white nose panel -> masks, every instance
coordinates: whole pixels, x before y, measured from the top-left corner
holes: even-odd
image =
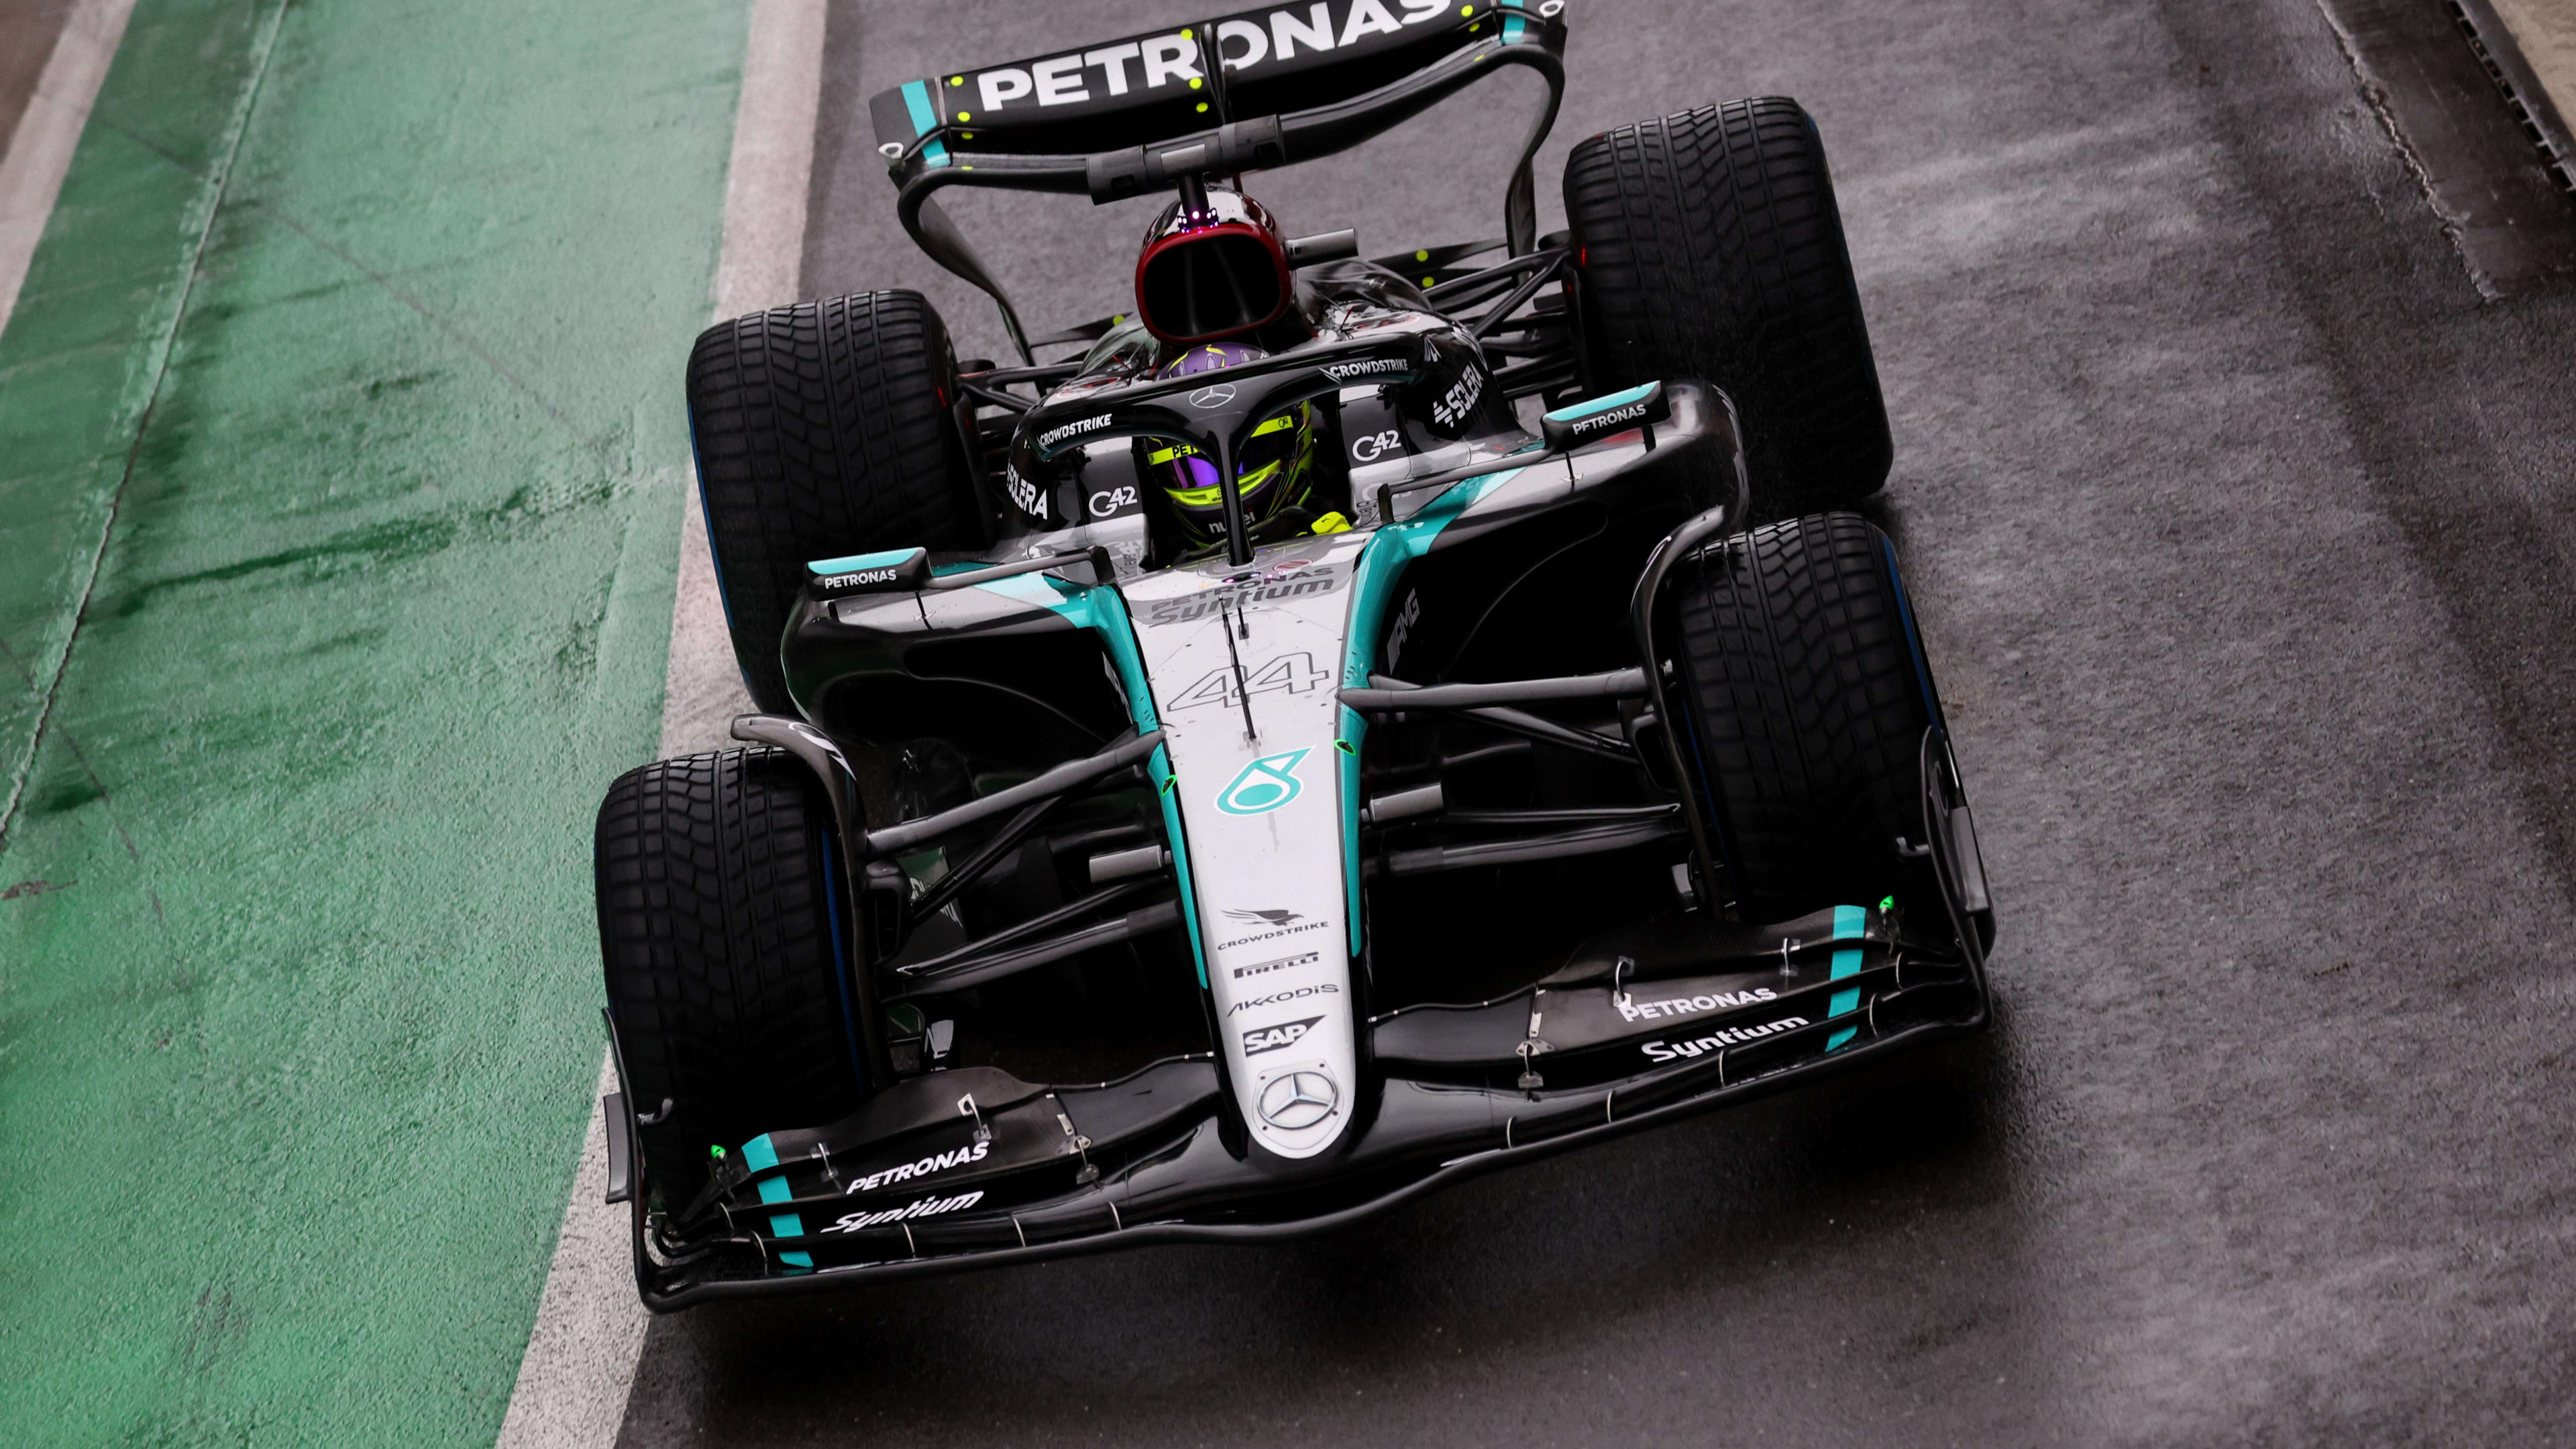
[[[1339,773],[1347,762],[1336,744],[1337,695],[1353,566],[1365,537],[1334,537],[1275,551],[1245,570],[1213,565],[1141,578],[1125,590],[1174,772],[1222,1051],[1252,1139],[1284,1157],[1310,1157],[1334,1143],[1349,1121],[1356,1077]]]

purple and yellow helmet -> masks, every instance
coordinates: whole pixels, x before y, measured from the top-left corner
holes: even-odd
[[[1314,467],[1315,427],[1312,404],[1301,402],[1256,424],[1240,449],[1235,472],[1247,527],[1256,527],[1306,499]],[[1149,475],[1161,488],[1190,543],[1203,546],[1225,537],[1225,512],[1216,464],[1192,444],[1159,440],[1148,453]],[[1269,356],[1264,349],[1246,343],[1223,341],[1193,345],[1159,372],[1162,377],[1178,377],[1216,370]]]

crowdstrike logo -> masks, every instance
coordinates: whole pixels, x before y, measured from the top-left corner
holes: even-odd
[[[980,1190],[949,1198],[924,1198],[903,1208],[848,1214],[820,1231],[826,1233],[847,1233],[902,1220],[942,1214],[971,1207],[985,1195]]]
[[[854,1179],[844,1189],[845,1195],[871,1191],[883,1186],[929,1175],[963,1165],[984,1160],[991,1146],[989,1140],[920,1158],[915,1162],[898,1165]]]
[[[1740,1029],[1720,1029],[1694,1040],[1669,1043],[1654,1040],[1644,1044],[1642,1050],[1649,1059],[1660,1063],[1696,1057],[1710,1051],[1808,1025],[1807,1019],[1792,1016],[1772,1022]]]
[[[1060,426],[1040,435],[1037,441],[1040,447],[1051,447],[1063,440],[1107,426],[1111,420],[1110,415],[1101,415]]]
[[[1724,1009],[1738,1008],[1776,999],[1776,993],[1768,988],[1754,988],[1745,992],[1701,994],[1689,997],[1640,1002],[1630,997],[1614,997],[1614,1005],[1626,1021],[1633,1022],[1641,1020],[1694,1015]]]
[[[1320,369],[1335,382],[1348,382],[1351,378],[1407,372],[1411,365],[1402,359],[1379,358],[1347,363],[1325,365]]]

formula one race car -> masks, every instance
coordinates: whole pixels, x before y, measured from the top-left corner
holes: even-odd
[[[902,221],[929,255],[995,297],[1017,361],[961,361],[921,295],[879,291],[735,319],[700,338],[686,380],[706,515],[735,649],[758,708],[732,727],[752,747],[646,765],[614,783],[597,821],[596,874],[613,1050],[611,1200],[632,1202],[638,1283],[653,1308],[1156,1242],[1260,1240],[1328,1229],[1482,1170],[1671,1120],[1984,1024],[1991,917],[1971,819],[1892,547],[1848,506],[1884,481],[1890,434],[1817,130],[1783,98],[1708,107],[1589,138],[1566,163],[1567,233],[1537,236],[1530,167],[1562,92],[1560,3],[1321,0],[905,84],[872,102]],[[1508,186],[1501,238],[1363,257],[1351,230],[1291,235],[1243,188],[1246,175],[1342,151],[1509,65],[1543,77],[1549,98]],[[1167,199],[1146,235],[1121,313],[1035,340],[935,199],[949,185]]]

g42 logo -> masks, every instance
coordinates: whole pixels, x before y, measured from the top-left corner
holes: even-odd
[[[1276,810],[1294,800],[1303,790],[1295,772],[1300,762],[1311,752],[1307,748],[1295,751],[1254,759],[1217,795],[1216,804],[1223,812],[1239,815],[1256,815]]]
[[[1380,432],[1361,435],[1351,444],[1351,454],[1354,460],[1363,463],[1371,462],[1384,455],[1401,449],[1399,430],[1387,430]]]
[[[1088,500],[1088,511],[1094,518],[1110,518],[1136,507],[1139,497],[1137,488],[1131,485],[1121,485],[1091,493]]]
[[[1298,651],[1280,655],[1245,676],[1246,692],[1253,694],[1281,690],[1302,695],[1323,686],[1331,677],[1328,671],[1318,668],[1309,652]],[[1231,705],[1238,702],[1233,668],[1229,665],[1212,670],[1173,699],[1167,708],[1179,710],[1208,705]]]

